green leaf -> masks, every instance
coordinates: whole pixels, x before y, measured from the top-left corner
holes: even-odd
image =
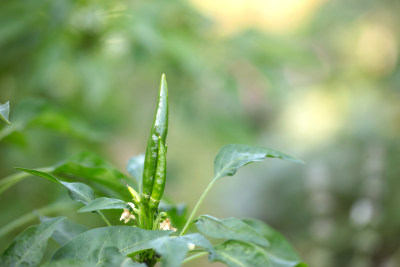
[[[211,254],[209,258],[211,262],[219,261],[225,263],[231,267],[275,267],[271,262],[268,256],[264,250],[260,247],[254,244],[233,240],[229,240],[215,247],[215,252]]]
[[[299,163],[303,162],[299,160],[275,150],[261,147],[235,144],[230,144],[232,145],[227,145],[222,148],[217,155],[214,162],[214,171],[215,175],[214,178],[215,180],[225,176],[233,176],[237,171],[241,167],[250,163],[257,161],[262,161],[268,157],[272,158],[276,158]]]
[[[145,156],[143,154],[133,157],[131,157],[128,161],[127,167],[127,171],[129,172],[132,177],[134,177],[138,185],[138,187],[141,191],[141,186],[143,174],[144,162]],[[142,193],[140,192],[139,192],[140,194]]]
[[[254,229],[250,226],[239,219],[235,218],[226,218],[220,220],[211,216],[207,215],[201,215],[196,221],[196,225],[200,232],[206,235],[214,238],[218,238],[229,239],[247,242],[251,242],[263,246],[269,246],[268,240],[261,235]]]
[[[108,195],[113,194],[117,197],[124,198],[130,198],[129,192],[121,182],[121,180],[128,179],[127,177],[100,157],[95,154],[89,152],[85,152],[71,157],[64,161],[56,165],[52,173],[58,175],[69,178],[77,179],[82,179],[89,184],[97,187]],[[112,190],[112,192],[108,191]]]
[[[186,255],[189,250],[194,249],[194,246],[199,246],[205,248],[209,251],[213,251],[212,247],[208,240],[200,234],[196,233],[178,237],[174,236],[170,237],[168,236],[157,239],[152,242],[153,247],[162,257],[161,259],[163,267],[176,267],[181,266],[182,262]]]
[[[88,152],[84,152],[74,156],[52,167],[50,167],[48,172],[40,172],[36,170],[21,168],[16,168],[18,169],[27,172],[31,174],[40,176],[52,181],[54,182],[58,179],[53,175],[55,175],[77,180],[82,180],[107,195],[114,195],[119,198],[130,198],[129,192],[121,182],[121,180],[128,178],[97,155]]]
[[[280,258],[275,255],[270,253],[261,247],[251,243],[233,240],[228,240],[219,245],[215,247],[215,251],[211,254],[209,258],[211,262],[220,261],[225,263],[231,267],[246,267],[250,266],[255,267],[307,267],[307,265],[303,263],[296,261],[290,261]]]
[[[189,250],[189,245],[186,241],[181,239],[178,237],[166,237],[155,240],[152,244],[157,253],[161,255],[162,267],[180,267],[186,255]]]
[[[306,263],[303,263],[290,244],[282,235],[264,223],[260,221],[252,219],[246,219],[241,221],[252,228],[261,236],[268,240],[270,244],[269,246],[260,246],[253,242],[246,242],[243,240],[233,240],[233,238],[217,246],[210,257],[210,261],[220,261],[224,262],[230,266],[249,266],[282,267],[307,267]]]
[[[98,210],[113,209],[126,209],[129,207],[127,203],[121,200],[103,197],[99,198],[97,198],[93,200],[86,206],[85,206],[78,210],[78,212],[90,212]]]
[[[105,259],[104,251],[100,248],[110,247],[114,247],[118,248],[121,255],[126,255],[151,248],[151,242],[160,237],[169,235],[172,231],[167,231],[157,230],[159,231],[145,230],[137,227],[121,226],[110,226],[112,227],[98,228],[90,230],[78,236],[67,243],[56,251],[53,256],[53,260],[64,259],[73,259],[92,262],[100,265]]]
[[[99,267],[95,265],[97,264],[82,261],[76,260],[67,259],[65,260],[52,261],[40,266],[41,267],[68,267]]]
[[[70,183],[61,181],[51,174],[46,172],[31,169],[21,168],[16,168],[18,169],[37,176],[42,177],[53,182],[57,183],[62,185],[68,189],[69,196],[74,200],[80,202],[81,202],[86,205],[91,201],[94,199],[94,192],[89,186],[82,183]]]
[[[10,109],[9,102],[5,102],[7,103],[0,105],[0,119],[4,121],[9,124],[11,124],[9,120],[9,113]]]
[[[37,266],[40,262],[45,252],[48,240],[56,229],[58,224],[66,218],[55,218],[42,223],[38,225],[32,226],[27,229],[17,236],[5,252],[1,255],[0,260],[0,266],[16,267],[21,266],[27,267],[32,266]]]
[[[147,267],[147,264],[141,263],[133,262],[131,258],[124,256],[120,255],[118,248],[114,247],[107,247],[103,249],[105,258],[103,263],[97,265],[96,263],[92,262],[77,260],[68,259],[64,259],[52,261],[40,267]]]
[[[56,229],[53,234],[52,237],[60,246],[64,245],[67,242],[74,238],[80,234],[89,230],[89,228],[83,225],[70,221],[66,219],[62,221],[57,225]],[[42,222],[47,221],[53,219],[48,217],[42,216],[39,217]]]
[[[143,263],[137,263],[133,262],[131,258],[125,256],[120,254],[119,249],[115,247],[107,247],[103,249],[104,253],[103,254],[105,258],[104,261],[101,266],[106,267],[147,267],[147,265]]]
[[[59,180],[54,176],[53,175],[46,172],[41,171],[33,169],[30,169],[17,167],[15,168],[17,169],[24,172],[44,178],[48,180],[56,183],[61,184]]]
[[[266,249],[271,256],[271,261],[274,261],[276,258],[278,262],[282,261],[292,262],[300,265],[301,260],[293,248],[287,240],[278,232],[263,222],[258,220],[252,219],[244,219],[243,222],[247,224],[257,231],[261,235],[270,241],[271,245],[268,247]],[[298,266],[296,265],[281,265],[284,266]]]
[[[87,185],[82,183],[72,183],[64,182],[60,181],[61,184],[65,186],[68,190],[69,195],[72,199],[76,201],[81,202],[86,205],[88,205],[91,201],[95,199],[94,195],[94,191]]]

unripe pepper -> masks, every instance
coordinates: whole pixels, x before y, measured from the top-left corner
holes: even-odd
[[[158,140],[160,136],[163,144],[165,145],[168,128],[168,91],[166,79],[164,73],[161,78],[158,102],[153,124],[151,130],[146,149],[145,160],[144,164],[143,177],[143,181],[142,200],[145,205],[147,204],[152,193],[152,192],[157,164],[158,148]]]
[[[139,195],[135,190],[135,189],[131,187],[128,184],[127,187],[136,205],[139,205],[140,201],[140,199]]]
[[[149,207],[151,211],[155,211],[158,207],[160,201],[164,191],[166,179],[166,150],[164,146],[164,144],[161,138],[162,137],[159,137],[158,142],[158,154],[156,168],[155,177],[153,185],[152,192],[149,203]]]

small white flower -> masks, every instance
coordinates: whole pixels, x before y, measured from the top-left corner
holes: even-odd
[[[171,223],[169,219],[170,218],[166,218],[161,224],[160,222],[160,230],[171,230],[176,231],[177,229],[172,227]]]
[[[130,210],[124,209],[124,211],[121,216],[120,219],[120,221],[124,220],[124,224],[125,223],[129,222],[130,219],[135,219],[135,216],[128,211]]]

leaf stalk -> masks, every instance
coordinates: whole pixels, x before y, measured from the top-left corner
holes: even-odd
[[[214,177],[213,179],[208,185],[202,194],[192,211],[185,225],[180,234],[180,236],[184,235],[193,223],[192,221],[204,199],[216,181],[216,180]]]

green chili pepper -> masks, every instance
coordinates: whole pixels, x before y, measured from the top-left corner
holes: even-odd
[[[160,201],[165,187],[166,177],[166,151],[162,140],[159,136],[158,143],[158,152],[156,170],[154,182],[151,196],[150,198],[149,207],[151,211],[155,211],[158,207]]]
[[[152,193],[153,184],[154,182],[157,163],[158,145],[158,138],[161,137],[162,143],[165,144],[166,140],[167,133],[168,127],[168,91],[166,79],[164,73],[161,78],[159,93],[158,103],[153,124],[151,130],[149,139],[147,144],[145,158],[143,174],[143,183],[142,200],[145,205],[148,201]]]

